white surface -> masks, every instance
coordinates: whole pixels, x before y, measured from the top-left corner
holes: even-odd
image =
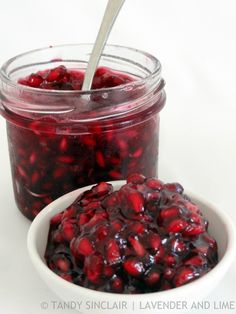
[[[235,37],[236,21],[236,0],[230,0],[148,0],[127,0],[112,32],[109,42],[143,49],[157,56],[162,62],[168,98],[166,106],[161,114],[161,135],[159,169],[159,177],[165,181],[180,181],[186,188],[207,199],[228,213],[236,224],[235,188],[236,168],[236,113],[235,109],[236,99],[235,77],[236,71],[236,41]],[[0,63],[17,54],[34,48],[63,43],[90,42],[94,41],[106,4],[106,0],[74,0],[66,1],[58,0],[42,1],[22,0],[0,0],[1,13],[0,24],[1,44]],[[31,265],[26,249],[26,236],[30,223],[16,211],[13,197],[4,120],[0,117],[0,198],[1,202],[0,221],[0,313],[9,314],[66,314],[74,311],[53,309],[50,302],[58,300],[41,281]],[[233,301],[236,308],[236,269],[235,264],[225,277],[222,283],[207,300]],[[217,310],[210,307],[208,314],[222,313],[226,314],[235,313],[236,310]],[[44,300],[51,306],[45,310],[41,309],[40,305]],[[205,314],[206,310],[193,310],[189,313]]]
[[[175,289],[155,293],[138,295],[131,295],[108,293],[90,290],[67,282],[51,271],[45,263],[44,255],[47,244],[47,237],[51,218],[72,204],[79,194],[92,187],[88,186],[67,194],[56,200],[47,206],[36,218],[31,225],[27,239],[27,245],[29,254],[32,262],[37,272],[50,289],[64,301],[73,300],[80,300],[81,304],[81,311],[85,314],[93,314],[104,313],[103,309],[87,309],[87,303],[98,302],[105,299],[110,304],[122,302],[127,304],[126,314],[132,314],[135,308],[135,313],[146,314],[147,311],[141,307],[139,301],[143,304],[154,304],[158,300],[165,302],[171,301],[174,302],[181,300],[186,303],[189,309],[194,302],[201,302],[201,298],[207,297],[215,287],[217,287],[234,260],[236,247],[236,233],[235,228],[228,216],[222,211],[205,201],[189,192],[187,192],[191,199],[198,204],[202,209],[203,214],[210,223],[209,228],[209,232],[216,240],[219,246],[219,262],[213,270],[201,278],[191,283]],[[115,190],[118,190],[127,181],[113,181],[112,183]],[[158,310],[158,314],[171,314],[174,312],[171,310]],[[113,309],[112,313],[117,314],[124,314],[123,309]],[[151,314],[156,314],[157,310],[155,308],[148,311]],[[176,310],[175,313],[183,314],[183,310]]]

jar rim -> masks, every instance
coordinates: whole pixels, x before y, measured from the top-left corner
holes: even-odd
[[[62,95],[75,96],[88,95],[92,93],[106,93],[114,91],[121,91],[134,86],[139,85],[146,84],[152,81],[155,77],[159,77],[161,73],[161,64],[159,60],[151,54],[139,49],[134,48],[120,45],[111,44],[107,44],[105,48],[125,49],[127,51],[138,53],[146,57],[151,61],[153,66],[153,70],[151,71],[145,68],[149,73],[143,78],[139,78],[136,80],[128,83],[113,87],[97,89],[85,90],[86,91],[78,90],[49,90],[32,87],[21,84],[16,81],[12,80],[8,72],[9,67],[16,61],[21,58],[31,54],[43,51],[54,49],[70,47],[93,47],[93,43],[81,43],[77,44],[69,44],[57,45],[35,49],[17,55],[11,58],[4,63],[0,69],[0,78],[4,83],[13,88],[18,89],[22,91],[33,93],[38,93],[46,95],[53,95],[57,96]],[[114,55],[111,57],[116,57],[120,59],[125,60],[130,62],[130,60],[120,57],[118,55]],[[102,56],[106,56],[103,51]]]

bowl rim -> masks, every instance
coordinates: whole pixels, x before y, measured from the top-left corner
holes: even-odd
[[[125,294],[99,291],[80,286],[65,280],[50,270],[40,257],[36,247],[36,243],[38,231],[44,222],[51,218],[51,211],[56,210],[56,206],[60,205],[62,201],[69,200],[74,201],[79,194],[97,184],[93,184],[88,186],[77,189],[62,196],[55,200],[44,208],[36,217],[30,226],[27,237],[27,249],[32,263],[39,273],[44,272],[48,277],[48,279],[60,286],[70,291],[74,294],[87,295],[91,298],[99,298],[103,297],[110,301],[115,297],[129,302],[131,297],[133,301],[141,301],[149,297],[169,297],[170,301],[174,292],[174,297],[182,296],[189,293],[190,289],[196,287],[200,284],[204,285],[218,274],[225,274],[236,255],[236,229],[229,215],[201,197],[187,190],[184,193],[188,195],[192,199],[203,204],[218,216],[218,217],[222,222],[226,230],[226,249],[221,259],[216,266],[203,276],[194,281],[182,286],[163,291],[152,292],[148,293],[130,294]],[[118,188],[126,182],[125,180],[109,181],[115,188]],[[61,208],[58,212],[62,211]]]

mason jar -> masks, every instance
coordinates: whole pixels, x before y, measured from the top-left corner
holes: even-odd
[[[60,196],[77,188],[98,182],[124,179],[131,173],[141,173],[149,177],[157,176],[159,129],[159,113],[165,103],[166,98],[164,88],[164,82],[161,76],[161,64],[155,57],[145,52],[131,48],[113,45],[107,45],[102,55],[99,66],[114,70],[133,79],[121,85],[85,91],[77,90],[60,90],[36,88],[20,84],[19,80],[39,71],[49,70],[59,66],[64,66],[68,69],[85,71],[93,46],[89,44],[78,44],[44,48],[28,52],[17,56],[9,60],[2,66],[0,74],[1,86],[0,111],[6,122],[13,185],[15,198],[17,206],[24,215],[31,220],[48,204]]]

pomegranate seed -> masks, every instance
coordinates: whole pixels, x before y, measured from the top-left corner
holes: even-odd
[[[36,162],[37,158],[37,156],[35,152],[31,153],[31,154],[29,158],[30,165],[31,163],[32,165]]]
[[[164,247],[162,246],[161,245],[159,249],[154,256],[155,263],[157,264],[161,262],[161,260],[162,262],[165,255],[166,252],[165,251]]]
[[[181,219],[178,219],[171,221],[167,228],[167,232],[172,233],[176,233],[184,231],[188,225],[187,222]]]
[[[24,169],[20,166],[17,167],[19,175],[24,178],[27,178],[27,175]]]
[[[104,211],[104,213],[98,213],[94,214],[94,215],[86,225],[87,228],[92,228],[100,223],[105,221],[107,215]]]
[[[47,197],[43,199],[43,201],[46,205],[50,204],[53,200],[52,198],[48,197]]]
[[[111,77],[107,77],[106,81],[105,85],[106,83],[106,87],[114,87],[120,85],[125,84],[125,80],[123,78],[113,75],[109,76]]]
[[[106,195],[107,194],[113,191],[112,185],[105,182],[102,182],[100,183],[94,187],[93,186],[92,191],[100,196]]]
[[[153,191],[155,192],[147,193],[147,201],[158,201],[160,198],[160,192],[159,192]],[[153,210],[155,213],[156,209],[155,209],[155,211],[153,207]],[[153,204],[154,206],[156,208],[155,204]],[[152,207],[149,208],[152,209]],[[149,205],[151,205],[150,203]]]
[[[182,186],[178,183],[172,183],[170,184],[166,184],[165,183],[164,188],[167,190],[171,192],[176,192],[174,193],[182,194],[184,190]]]
[[[112,239],[112,240],[109,241],[107,247],[107,259],[109,264],[115,264],[119,262],[121,257],[120,252],[119,246],[118,245],[116,241]]]
[[[51,226],[52,225],[61,223],[62,217],[63,217],[63,213],[58,213],[58,214],[52,217],[50,221]]]
[[[161,276],[160,275],[160,271],[156,270],[158,269],[155,269],[155,268],[151,270],[147,275],[145,279],[145,281],[148,286],[152,286],[156,285],[159,281]]]
[[[59,272],[59,276],[65,280],[69,282],[70,282],[74,281],[72,280],[72,276],[70,274],[60,273]]]
[[[104,275],[107,277],[112,277],[114,275],[114,271],[115,271],[113,267],[111,266],[105,265],[104,268]]]
[[[136,234],[143,234],[145,231],[145,227],[142,223],[136,222],[135,222],[130,226],[130,230]]]
[[[159,235],[154,233],[151,233],[149,237],[150,245],[151,248],[156,251],[160,248],[161,243],[161,239]]]
[[[76,255],[82,255],[87,256],[93,253],[94,251],[93,245],[91,243],[87,238],[77,238],[79,239],[75,240],[74,245],[76,248]],[[72,245],[74,244],[72,243],[71,243]]]
[[[109,231],[107,227],[105,226],[100,226],[97,230],[97,239],[100,241],[105,239],[108,235]]]
[[[62,234],[65,240],[70,241],[76,236],[76,232],[75,225],[71,223],[68,221],[64,222],[63,221],[62,228]]]
[[[61,231],[60,233],[57,229],[53,234],[52,239],[53,242],[60,243],[62,242],[64,238],[63,237],[61,233]]]
[[[34,185],[39,181],[40,177],[39,173],[35,171],[36,172],[33,172],[31,179],[32,184]]]
[[[122,227],[122,223],[119,221],[116,220],[111,222],[111,226],[114,230],[116,233],[121,231]]]
[[[143,246],[140,242],[136,237],[130,236],[129,239],[129,241],[135,251],[137,255],[141,257],[145,255],[146,253],[146,252]]]
[[[127,142],[125,140],[121,139],[120,138],[117,142],[117,145],[121,151],[122,154],[122,151],[125,152],[126,155],[128,148]]]
[[[75,207],[74,209],[71,205],[71,207],[68,207],[63,213],[62,220],[70,218],[75,217],[76,213]]]
[[[164,282],[163,285],[162,289],[163,287],[163,291],[168,290],[172,288],[173,288],[169,282]]]
[[[123,291],[123,287],[124,285],[122,279],[116,276],[112,281],[111,286],[113,291],[116,292],[121,292]]]
[[[56,179],[60,178],[64,175],[66,170],[64,169],[66,168],[56,168],[53,173],[54,180],[55,179]]]
[[[165,255],[164,261],[166,265],[170,266],[174,266],[176,264],[176,260],[174,256],[168,255],[166,257]]]
[[[187,260],[186,259],[185,265],[189,265],[199,267],[205,267],[203,266],[207,265],[207,261],[205,256],[197,255],[192,257]]]
[[[67,164],[70,164],[74,162],[74,158],[73,156],[65,155],[63,156],[59,156],[58,159],[59,162]]]
[[[200,215],[195,213],[191,213],[189,217],[189,218],[191,222],[192,223],[196,224],[200,224],[202,223],[202,219]]]
[[[121,164],[121,159],[117,157],[110,157],[110,163],[113,165],[117,165]]]
[[[130,157],[135,158],[140,158],[143,153],[143,148],[139,147],[141,148],[139,148],[134,152],[130,154]]]
[[[28,84],[30,87],[39,88],[42,82],[43,82],[43,78],[39,75],[35,74],[31,74],[28,79]]]
[[[172,280],[172,278],[173,278],[175,274],[175,270],[172,268],[168,267],[164,269],[164,278],[168,280]]]
[[[190,202],[185,202],[185,207],[190,211],[195,212],[193,213],[198,213],[199,211],[199,207],[197,205]]]
[[[27,77],[26,79],[20,79],[19,78],[18,83],[22,85],[29,86],[29,82]]]
[[[144,209],[144,199],[141,193],[137,192],[130,192],[128,196],[128,201],[132,208],[136,213],[139,213],[143,211]]]
[[[83,135],[81,139],[84,144],[88,146],[93,148],[94,147],[96,146],[96,141],[93,137],[92,135]]]
[[[142,262],[137,260],[134,258],[130,258],[124,262],[123,265],[124,268],[126,272],[130,275],[134,277],[138,277],[143,274],[144,270],[144,267]]]
[[[104,201],[103,202],[103,207],[107,208],[109,210],[111,208],[113,210],[115,206],[115,205],[117,202],[117,194],[115,193],[111,194],[113,195],[108,195]]]
[[[59,146],[59,150],[62,152],[64,152],[68,150],[68,140],[64,137],[63,137],[60,142]]]
[[[61,271],[64,272],[68,272],[70,269],[70,263],[67,258],[64,258],[60,257],[55,263],[57,268]]]
[[[201,225],[191,225],[187,227],[183,234],[185,236],[195,236],[201,234],[205,232],[205,227]]]
[[[140,184],[141,184],[145,181],[145,177],[143,175],[136,173],[129,175],[127,179],[127,183]]]
[[[99,151],[97,151],[96,154],[96,159],[99,166],[103,168],[105,167],[105,160],[103,154]]]
[[[204,238],[204,239],[210,246],[211,247],[216,248],[217,246],[216,240],[209,236],[210,235],[205,234],[203,238]]]
[[[98,68],[97,68],[94,76],[97,77],[103,76],[105,74],[110,73],[110,69],[107,67],[100,67]]]
[[[109,175],[112,179],[116,179],[117,180],[122,179],[122,174],[118,171],[114,170],[110,170],[112,171],[109,171]]]
[[[47,81],[50,82],[56,81],[62,77],[63,77],[63,76],[66,72],[66,68],[64,66],[60,66],[58,67],[53,69],[49,71],[49,72],[46,78]]]
[[[180,212],[178,207],[172,207],[170,208],[165,208],[161,211],[160,216],[162,219],[166,219],[175,218],[178,216],[179,216]]]
[[[179,270],[179,271],[176,275],[174,279],[175,286],[178,287],[185,284],[193,279],[194,279],[194,271],[192,267],[187,267]]]
[[[158,190],[160,191],[163,187],[163,183],[159,180],[152,178],[150,178],[146,180],[146,185],[150,188],[154,190]]]
[[[86,212],[90,212],[92,209],[92,211],[100,208],[101,206],[101,202],[99,201],[92,201],[86,205],[84,203],[84,209]],[[100,196],[104,194],[106,194],[106,190],[105,189],[103,190],[101,189],[99,193],[101,194]]]
[[[87,223],[90,219],[88,215],[84,213],[81,213],[79,216],[78,220],[78,224],[81,225],[83,225]]]
[[[103,271],[103,267],[104,265],[102,256],[98,254],[93,254],[89,256],[88,256],[85,258],[84,267],[85,274],[87,275],[89,281],[90,281],[95,284],[98,284],[100,280],[101,275]]]
[[[172,241],[172,244],[171,242],[173,252],[178,253],[182,253],[186,251],[187,249],[185,244],[182,240],[178,239],[176,239]]]

